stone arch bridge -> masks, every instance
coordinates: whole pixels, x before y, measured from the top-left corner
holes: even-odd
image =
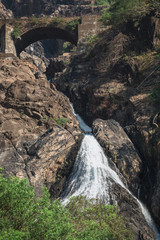
[[[77,45],[78,41],[88,35],[96,35],[99,31],[99,24],[97,20],[97,15],[85,15],[80,18],[58,18],[60,17],[52,18],[32,18],[18,19],[0,20],[0,53],[5,55],[9,54],[11,55],[18,56],[26,47],[35,42],[40,40],[49,39],[62,39],[70,42],[75,45]]]

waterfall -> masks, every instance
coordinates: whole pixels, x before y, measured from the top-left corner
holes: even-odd
[[[91,128],[85,124],[85,123],[78,114],[74,113],[77,118],[79,122],[80,127],[84,132],[84,137],[73,167],[73,169],[66,184],[65,190],[62,194],[61,198],[64,205],[68,202],[70,197],[75,196],[81,196],[79,195],[85,196],[89,199],[93,198],[98,199],[102,199],[106,204],[110,204],[112,196],[110,196],[110,189],[112,186],[113,182],[118,184],[126,190],[134,197],[139,205],[146,220],[149,226],[151,227],[155,234],[156,240],[160,240],[160,235],[152,219],[150,214],[145,206],[135,197],[132,194],[125,186],[115,171],[112,170],[109,166],[107,157],[106,157],[102,148],[91,132]]]
[[[111,178],[112,179],[122,185],[122,183],[119,179],[117,174],[109,168],[108,161],[103,152],[99,144],[92,134],[86,134],[84,137],[74,165],[73,170],[68,181],[67,187],[63,193],[63,197],[64,201],[68,201],[67,197],[72,196],[77,196],[81,195],[86,196],[89,198],[100,198],[104,200],[108,205],[110,202],[110,197],[109,190],[112,184]]]

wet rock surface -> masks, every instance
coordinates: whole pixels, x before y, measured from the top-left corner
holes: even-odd
[[[145,219],[140,206],[134,197],[128,193],[125,189],[122,189],[119,185],[115,185],[114,188],[114,192],[115,198],[120,209],[120,211],[124,217],[125,218],[126,218],[129,223],[129,225],[133,231],[134,235],[134,240],[154,240],[155,238],[154,234],[152,230],[148,225]]]
[[[118,122],[114,120],[104,120],[98,119],[93,122],[93,132],[95,136],[103,148],[108,157],[110,157],[123,176],[130,190],[136,195],[137,195],[140,182],[140,176],[142,169],[142,161],[138,155],[138,154],[133,144]]]
[[[21,178],[26,177],[29,181],[31,185],[35,187],[35,191],[38,196],[41,192],[41,187],[47,186],[52,193],[52,197],[56,197],[61,192],[66,176],[69,172],[72,165],[75,159],[81,139],[81,132],[76,119],[72,112],[69,100],[61,93],[57,91],[54,85],[50,85],[45,76],[31,63],[16,59],[14,60],[2,60],[0,64],[0,87],[1,85],[0,97],[0,166],[4,168],[4,175],[8,175],[17,176]],[[57,190],[55,191],[54,185]]]
[[[142,161],[139,156],[133,144],[118,122],[112,119],[106,120],[97,119],[93,123],[93,133],[100,144],[103,148],[107,156],[111,166],[117,173],[122,180],[126,187],[130,189],[133,194],[137,197],[139,191],[139,187],[141,182],[141,178],[140,177],[142,169]],[[142,213],[142,209],[137,201],[133,196],[133,195],[119,185],[114,183],[112,186],[113,188],[112,196],[113,200],[117,202],[121,212],[126,219],[129,223],[134,233],[134,240],[145,239],[155,239],[154,234],[148,225]]]

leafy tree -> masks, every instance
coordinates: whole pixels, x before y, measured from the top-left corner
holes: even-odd
[[[105,239],[112,240],[132,240],[133,238],[132,232],[129,227],[127,229],[126,224],[119,211],[117,206],[115,205],[107,205],[103,203],[99,203],[99,201],[95,201],[95,199],[89,200],[88,201],[85,197],[81,196],[82,197],[74,197],[72,198],[67,206],[67,208],[71,214],[73,220],[74,226],[76,230],[75,234],[77,238],[77,239],[90,240],[101,240]]]
[[[20,38],[21,32],[19,28],[17,27],[15,27],[11,33],[11,36],[13,40],[15,40],[19,38]]]
[[[155,8],[158,6],[159,2],[159,0],[118,0],[114,0],[114,4],[111,5],[110,8],[104,10],[102,15],[101,19],[104,24],[108,24],[118,25],[122,23],[126,22],[129,20],[137,21],[138,20],[147,14],[150,10]]]
[[[108,238],[108,240],[132,240],[132,235],[130,229],[126,227],[125,222],[121,216],[116,206],[108,206],[104,204],[99,204],[94,201],[90,201],[83,197],[77,198],[73,198],[65,208],[59,200],[54,200],[51,204],[48,191],[45,187],[42,196],[38,199],[36,199],[33,189],[28,183],[26,179],[21,180],[17,178],[8,177],[6,180],[0,173],[0,240],[83,240],[103,240]]]
[[[28,240],[35,239],[33,240],[43,239],[47,240],[54,239],[68,239],[73,230],[70,217],[68,210],[64,208],[58,200],[55,200],[51,205],[48,192],[45,188],[42,198],[36,199],[34,194],[33,187],[29,186],[29,185],[26,179],[20,180],[17,178],[13,178],[9,177],[6,179],[0,175],[0,234],[0,240],[13,240],[17,239],[19,240],[23,239]]]
[[[106,6],[110,4],[111,1],[109,0],[95,0],[95,5],[106,5]]]

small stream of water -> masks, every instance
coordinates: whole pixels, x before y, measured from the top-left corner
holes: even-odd
[[[145,206],[136,198],[132,194],[125,186],[115,171],[112,170],[109,166],[107,157],[106,157],[102,148],[98,142],[92,134],[92,129],[88,126],[85,123],[78,114],[77,114],[73,111],[79,122],[80,127],[84,132],[84,138],[80,148],[72,171],[68,180],[64,191],[62,195],[62,200],[63,204],[66,204],[71,196],[81,196],[79,195],[85,196],[89,199],[93,198],[98,199],[102,199],[106,204],[110,204],[110,190],[112,186],[113,181],[128,191],[128,193],[132,195],[139,205],[146,220],[149,226],[151,227],[155,234],[156,240],[160,240],[160,235],[153,221],[149,212]]]

